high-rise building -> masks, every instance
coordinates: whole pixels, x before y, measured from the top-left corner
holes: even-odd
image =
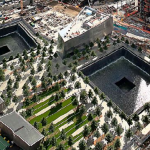
[[[140,14],[140,18],[141,18],[146,21],[148,21],[148,19],[150,16],[150,0],[138,0],[138,10]]]

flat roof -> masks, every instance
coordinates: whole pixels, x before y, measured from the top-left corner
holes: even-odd
[[[26,143],[27,143],[27,145],[31,146],[42,139],[43,138],[45,137],[35,128],[20,115],[16,112],[14,111],[6,115],[1,117],[0,119],[0,123],[1,122],[9,128],[15,135],[19,137]]]
[[[81,11],[69,25],[63,29],[59,31],[60,36],[62,37],[64,41],[67,41],[84,33],[91,28],[92,28],[100,24],[106,20],[111,16],[106,14],[105,14],[94,9],[86,6],[87,7],[84,7]]]

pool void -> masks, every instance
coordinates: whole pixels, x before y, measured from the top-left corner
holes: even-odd
[[[123,77],[123,78],[115,83],[121,90],[125,92],[129,92],[131,90],[135,87],[135,84],[134,84],[125,77]]]
[[[5,46],[0,47],[0,55],[3,55],[11,51],[10,50],[8,47],[8,46],[5,45]]]

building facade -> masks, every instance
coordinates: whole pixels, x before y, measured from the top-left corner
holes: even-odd
[[[60,56],[64,57],[68,54],[72,53],[73,52],[75,48],[79,48],[83,46],[81,45],[88,44],[90,43],[88,42],[92,42],[94,41],[98,38],[102,38],[107,35],[112,33],[113,27],[113,19],[112,17],[97,11],[89,7],[84,7],[83,9],[75,19],[72,23],[71,23],[65,28],[61,30],[58,34],[58,48]]]
[[[41,133],[25,120],[24,118],[14,111],[6,115],[1,117],[0,120],[0,128],[1,132],[6,134],[9,138],[11,140],[18,146],[24,150],[35,150],[39,147],[40,143],[40,142],[44,137]]]
[[[3,99],[0,97],[0,113],[2,113],[2,112],[5,108],[5,104]]]

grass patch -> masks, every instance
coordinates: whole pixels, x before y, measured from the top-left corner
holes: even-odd
[[[71,102],[72,102],[72,98],[74,97],[70,97],[70,98],[66,100],[62,103],[58,104],[56,107],[52,108],[46,112],[41,115],[34,118],[29,122],[32,124],[36,121],[36,122],[40,122],[43,117],[45,117],[49,116],[47,119],[47,123],[49,123],[53,121],[59,117],[60,116],[66,113],[70,110],[74,108],[76,106],[73,106]],[[69,106],[66,107],[65,106],[67,105]],[[62,107],[63,109],[61,110],[60,110]],[[69,104],[71,105],[69,105],[67,104]],[[65,107],[64,109],[63,107],[64,107]],[[59,110],[61,111],[58,111]]]

